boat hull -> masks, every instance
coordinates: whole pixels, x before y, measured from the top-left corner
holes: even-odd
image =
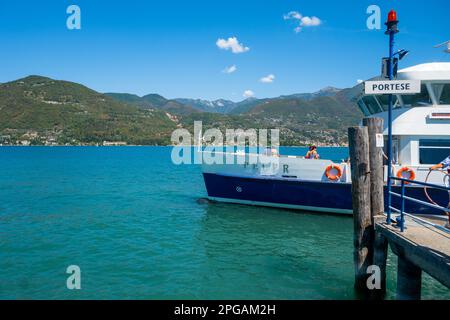
[[[215,201],[275,207],[291,209],[342,214],[352,214],[352,204],[351,183],[338,183],[318,181],[303,181],[296,179],[283,179],[268,177],[244,177],[210,173],[203,173],[204,180],[209,198]],[[417,203],[405,201],[405,212],[428,215],[446,215],[443,211],[432,209]],[[449,194],[445,190],[431,189],[427,191],[435,202],[442,206],[448,206]],[[406,195],[422,201],[429,202],[422,187],[406,186]],[[393,197],[393,207],[400,208],[400,198]],[[401,187],[393,186],[393,192],[401,193]],[[387,193],[385,189],[385,198]]]

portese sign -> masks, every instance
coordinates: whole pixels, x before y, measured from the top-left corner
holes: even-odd
[[[388,80],[384,81],[365,81],[365,94],[368,95],[393,94],[412,94],[421,92],[421,80]]]

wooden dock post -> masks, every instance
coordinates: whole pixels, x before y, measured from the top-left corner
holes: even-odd
[[[383,118],[363,118],[363,125],[368,127],[369,148],[371,187],[371,202],[372,216],[383,215],[384,213],[384,197],[383,160],[382,147],[377,147],[376,140],[376,134],[382,134],[383,130]]]
[[[448,233],[437,228],[428,228],[414,220],[410,221],[408,230],[404,232],[399,230],[397,226],[387,223],[384,214],[384,191],[382,151],[376,144],[376,135],[381,132],[383,124],[381,119],[372,118],[363,120],[364,127],[352,127],[348,130],[352,180],[352,194],[354,221],[354,243],[355,287],[357,294],[370,299],[379,299],[383,297],[386,291],[386,272],[387,246],[390,245],[392,252],[398,256],[397,281],[397,300],[420,300],[421,292],[422,272],[426,272],[446,286],[450,288],[450,250]],[[369,278],[368,272],[373,272],[375,266],[379,267],[379,274],[372,273]]]
[[[367,269],[372,264],[373,256],[373,244],[374,232],[371,215],[370,180],[369,140],[367,127],[350,127],[348,131],[350,155],[351,167],[352,189],[352,195],[354,222],[354,253],[355,275],[355,288],[359,294],[368,294],[367,281],[368,276]]]
[[[369,143],[370,179],[371,213],[373,227],[375,224],[375,220],[380,220],[384,219],[384,185],[383,162],[383,156],[382,147],[377,145],[377,134],[382,134],[383,130],[383,118],[363,118],[363,125],[368,127]],[[374,232],[373,245],[373,265],[380,267],[380,287],[382,288],[373,291],[373,298],[377,299],[381,299],[385,296],[386,290],[386,266],[388,247],[388,240],[381,234]]]

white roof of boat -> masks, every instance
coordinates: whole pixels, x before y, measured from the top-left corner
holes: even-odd
[[[431,63],[425,63],[416,65],[406,68],[399,70],[397,77],[399,79],[408,79],[427,80],[431,81],[435,80],[439,81],[446,80],[450,80],[450,62],[433,62]]]

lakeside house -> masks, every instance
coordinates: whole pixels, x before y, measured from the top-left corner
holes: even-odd
[[[103,141],[103,146],[126,146],[127,144],[127,142],[119,141]]]

